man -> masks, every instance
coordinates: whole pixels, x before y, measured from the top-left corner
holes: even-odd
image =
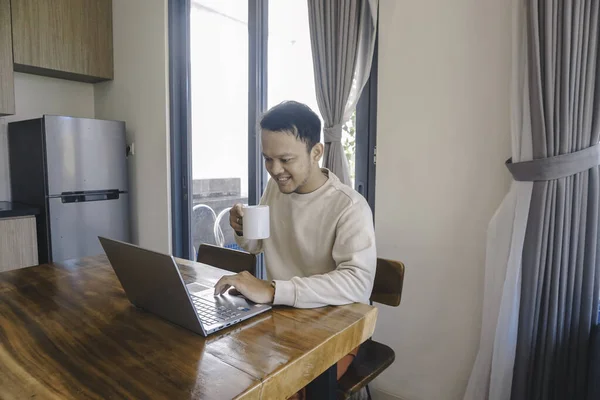
[[[230,213],[230,224],[236,232],[236,240],[241,247],[254,254],[264,253],[268,281],[260,280],[247,273],[223,277],[216,285],[214,294],[222,294],[231,287],[254,302],[305,308],[347,304],[355,302],[367,303],[373,286],[376,266],[376,252],[372,213],[368,204],[360,194],[341,182],[332,172],[318,167],[325,147],[320,143],[321,121],[308,106],[290,101],[275,106],[264,115],[260,123],[262,148],[266,168],[271,177],[260,203],[270,206],[270,238],[262,240],[247,240],[242,235],[243,212],[241,204],[235,204]],[[358,349],[338,363],[338,379],[347,369]]]

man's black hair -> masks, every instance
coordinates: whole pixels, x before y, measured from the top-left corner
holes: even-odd
[[[311,151],[315,144],[320,143],[321,131],[321,122],[317,114],[310,109],[307,105],[294,101],[285,101],[273,107],[264,114],[260,122],[261,129],[276,132],[286,132],[292,134],[305,143],[309,152]]]

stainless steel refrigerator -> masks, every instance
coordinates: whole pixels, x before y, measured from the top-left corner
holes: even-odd
[[[129,207],[125,122],[46,115],[38,119],[8,123],[11,190],[13,201],[38,206],[41,211],[37,221],[39,256],[40,263],[58,261],[95,255],[103,253],[98,239],[98,235],[129,242]]]

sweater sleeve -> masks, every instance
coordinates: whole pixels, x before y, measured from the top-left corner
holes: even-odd
[[[255,240],[250,240],[243,237],[234,232],[234,238],[237,244],[243,249],[252,254],[259,254],[263,252],[263,239]],[[259,203],[260,205],[264,205],[268,204],[268,198],[271,188],[272,183],[270,179]]]
[[[299,308],[312,308],[330,305],[342,305],[357,302],[368,303],[373,285],[375,275],[377,258],[372,212],[366,202],[358,202],[347,209],[342,215],[338,223],[332,254],[337,266],[335,270],[324,274],[315,275],[308,277],[295,277],[288,281],[275,281],[276,287],[274,304],[291,306]]]

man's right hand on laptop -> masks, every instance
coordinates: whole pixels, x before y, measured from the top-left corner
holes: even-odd
[[[247,271],[244,271],[235,275],[227,275],[222,277],[215,286],[215,295],[221,295],[233,286],[235,289],[234,295],[237,292],[245,297],[249,300],[255,303],[266,304],[272,304],[274,299],[275,289],[269,282],[259,279],[255,277]]]

